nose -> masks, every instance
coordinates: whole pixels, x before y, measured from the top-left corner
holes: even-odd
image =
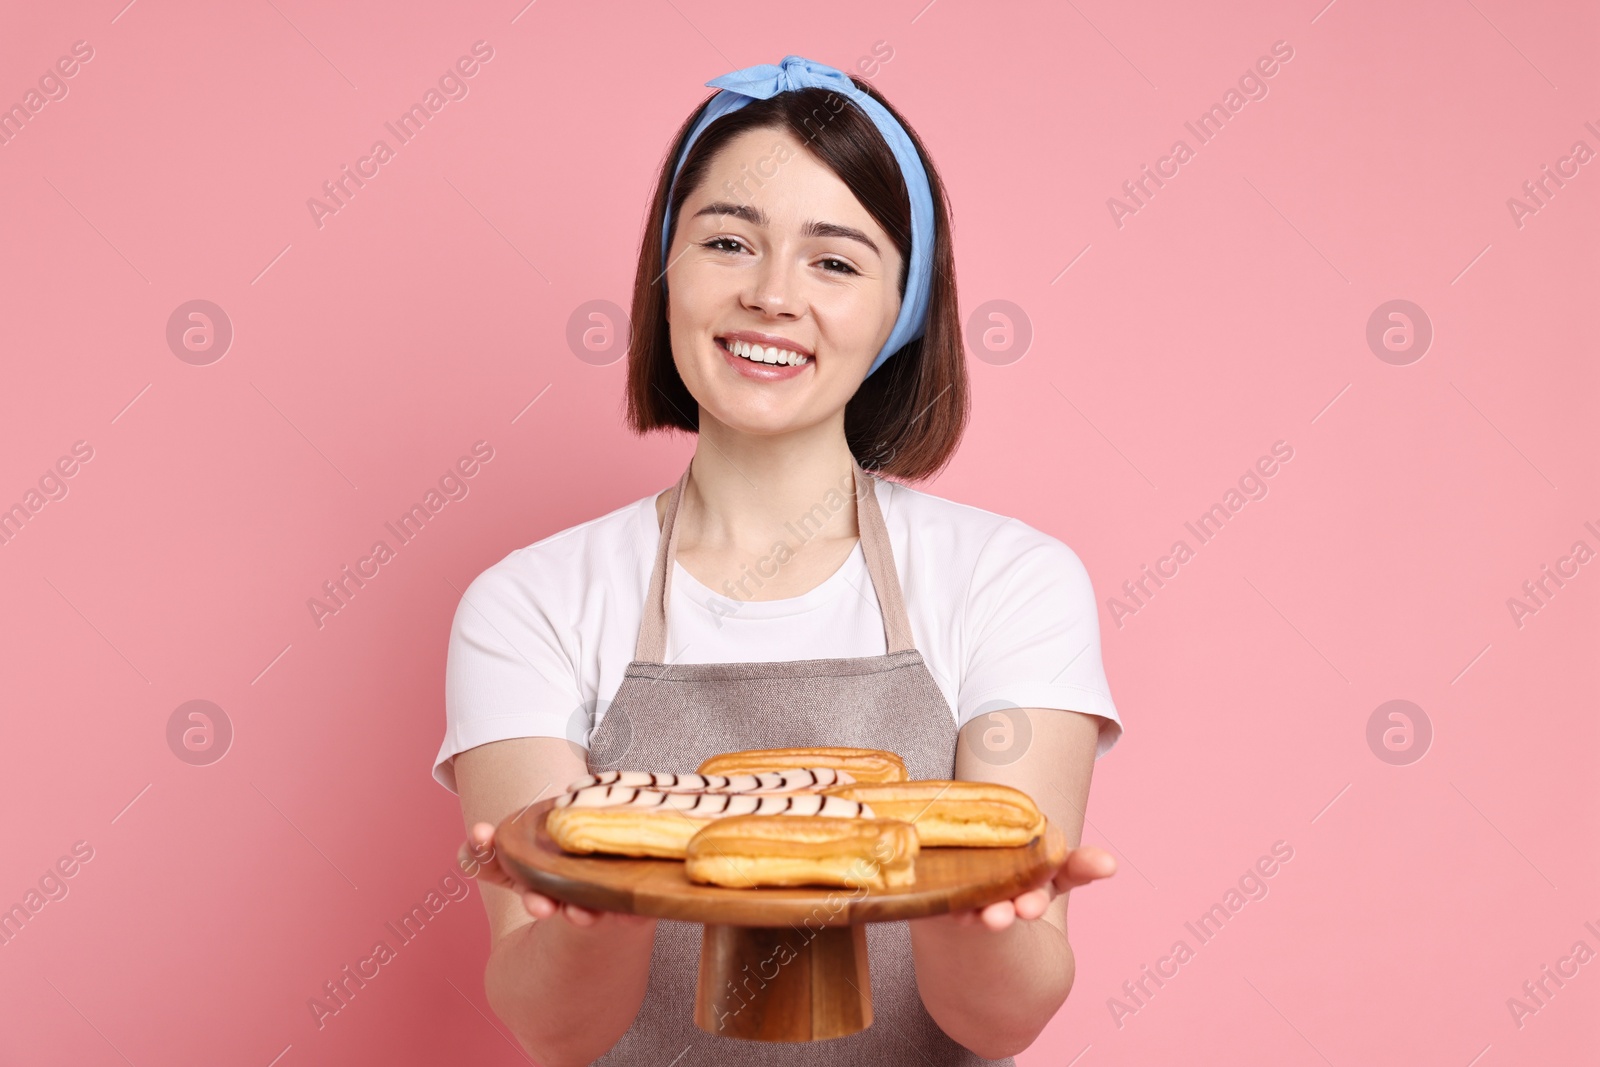
[[[788,320],[798,318],[803,311],[803,299],[800,289],[801,281],[798,270],[787,255],[768,253],[751,273],[749,286],[741,299],[745,307],[773,318]]]

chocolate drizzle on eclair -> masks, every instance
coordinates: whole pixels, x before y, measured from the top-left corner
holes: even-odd
[[[669,809],[685,815],[700,817],[746,814],[820,815],[851,818],[872,818],[874,813],[866,803],[817,793],[801,793],[782,795],[758,795],[747,793],[674,793],[634,786],[611,784],[595,784],[573,790],[557,798],[554,807],[644,810]]]
[[[598,786],[645,788],[665,793],[764,794],[815,791],[855,781],[849,773],[826,767],[814,767],[755,773],[743,773],[729,775],[612,770],[579,778],[566,787],[567,792]]]

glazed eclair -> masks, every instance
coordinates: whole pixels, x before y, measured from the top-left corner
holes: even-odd
[[[799,819],[754,814],[717,819],[701,829],[687,842],[685,872],[690,881],[739,888],[766,886],[827,885],[887,889],[911,885],[915,879],[914,862],[920,846],[915,830],[907,823],[891,819],[818,817]]]
[[[767,795],[716,793],[671,793],[634,787],[595,785],[559,796],[546,817],[546,832],[563,850],[576,853],[602,853],[632,856],[683,859],[689,839],[711,821],[735,815],[824,816],[840,818],[872,818],[872,810],[865,804],[850,799],[814,793]]]
[[[912,823],[923,847],[949,846],[964,847],[1012,847],[1026,844],[1045,829],[1045,817],[1031,798],[1021,790],[995,783],[961,780],[915,780],[896,783],[869,783],[832,787],[824,791],[825,795],[845,798],[869,804],[878,816]]]
[[[756,773],[801,768],[825,767],[850,774],[856,782],[868,783],[905,781],[909,777],[903,761],[896,753],[886,750],[836,746],[746,750],[720,754],[703,761],[696,771],[702,774],[721,774]]]

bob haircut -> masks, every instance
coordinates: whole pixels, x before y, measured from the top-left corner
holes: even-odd
[[[675,368],[666,313],[667,292],[661,232],[670,188],[674,234],[686,198],[700,186],[716,154],[734,138],[753,129],[788,131],[840,179],[894,242],[902,261],[898,286],[903,301],[911,249],[909,196],[894,156],[869,118],[840,94],[823,88],[807,88],[753,101],[711,123],[692,146],[673,189],[673,165],[704,104],[684,122],[659,173],[638,260],[631,311],[632,329],[628,347],[627,422],[640,435],[658,429],[697,431],[699,408]],[[882,104],[903,125],[927,172],[934,210],[933,267],[925,335],[901,348],[861,385],[844,410],[847,444],[863,469],[908,480],[927,479],[947,465],[965,428],[970,406],[946,200],[941,180],[915,132],[871,85],[851,75],[857,86]]]

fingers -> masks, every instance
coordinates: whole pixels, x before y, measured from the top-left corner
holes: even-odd
[[[493,845],[495,826],[488,822],[476,822],[469,828],[467,840],[458,852],[458,862],[463,872],[477,878],[518,890],[521,885],[504,872],[497,861]],[[605,912],[558,901],[548,896],[529,890],[519,892],[525,911],[535,919],[548,919],[560,912],[572,925],[582,928],[592,927],[608,915],[623,925],[636,926],[650,921],[650,917],[617,912]]]
[[[554,915],[559,906],[557,902],[551,898],[535,892],[529,891],[521,894],[523,904],[526,911],[535,919],[547,919]]]
[[[992,904],[982,908],[974,908],[960,909],[915,920],[914,922],[967,928],[979,926],[991,929],[1003,929],[1011,923],[997,904]]]
[[[1042,917],[1054,896],[1047,886],[1029,891],[1011,899],[999,901],[980,908],[959,909],[938,917],[954,925],[967,927],[980,925],[989,930],[1000,931],[1010,927],[1017,919],[1030,920]]]
[[[602,923],[626,927],[638,927],[650,922],[652,917],[629,913],[598,910],[581,907],[570,903],[562,906],[561,912],[575,927],[588,928]]]
[[[470,827],[467,838],[463,845],[463,851],[481,866],[493,853],[493,838],[494,828],[490,823],[479,822]]]
[[[485,877],[486,872],[475,851],[475,844],[470,839],[462,843],[457,854],[457,865],[462,874],[469,878],[478,878]]]
[[[1015,901],[1011,900],[1004,900],[989,905],[981,909],[981,919],[984,926],[991,930],[998,931],[1008,928],[1018,916]]]
[[[591,928],[603,921],[609,921],[620,925],[634,927],[643,925],[651,921],[651,917],[629,913],[604,911],[561,902],[539,893],[529,891],[521,894],[524,907],[530,916],[538,920],[548,919],[559,913],[572,925],[579,928]]]
[[[996,902],[979,909],[970,909],[949,913],[950,920],[959,926],[979,922],[988,929],[996,931],[1004,930],[1017,920],[1036,920],[1044,915],[1054,898],[1072,889],[1112,875],[1118,870],[1116,860],[1108,851],[1092,846],[1072,850],[1051,883],[1008,900]]]
[[[468,835],[458,852],[458,866],[467,877],[481,878],[501,884],[506,884],[498,863],[494,862],[495,852],[493,846],[494,825],[486,822],[477,822],[469,828]]]
[[[999,931],[1010,927],[1015,920],[1034,920],[1043,916],[1054,896],[1046,886],[1022,894],[1014,898],[993,903],[981,909],[973,909],[961,914],[959,921],[967,923],[980,922],[988,929]]]
[[[1037,919],[1045,913],[1053,897],[1047,886],[1019,895],[1012,901],[1016,917],[1027,920]]]
[[[1052,881],[1058,892],[1065,892],[1097,880],[1109,877],[1116,873],[1117,863],[1114,857],[1104,849],[1092,846],[1087,846],[1072,850]]]

